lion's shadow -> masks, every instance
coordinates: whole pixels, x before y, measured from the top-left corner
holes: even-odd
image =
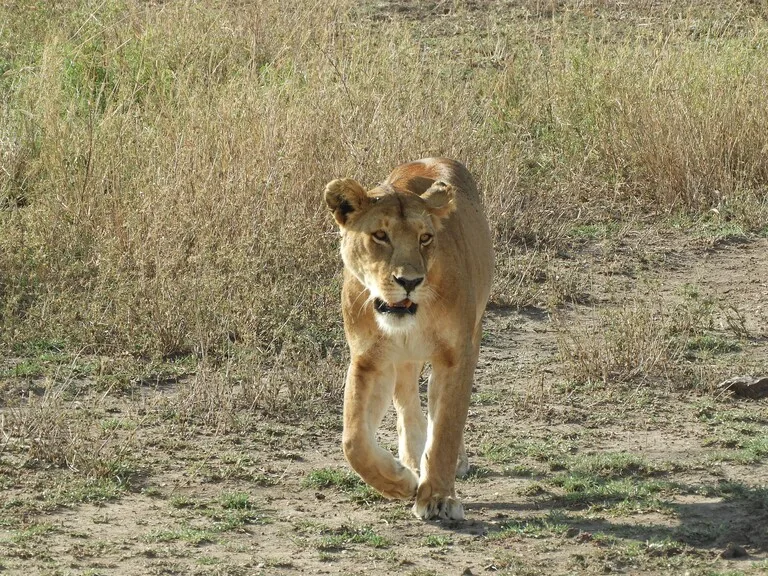
[[[585,518],[571,513],[604,503],[604,498],[582,499],[576,506],[560,498],[548,495],[526,502],[464,502],[468,520],[462,522],[443,522],[442,526],[447,530],[473,535],[492,535],[506,529],[511,525],[525,531],[527,523],[540,524],[545,517],[560,526],[567,525],[566,534],[599,533],[608,537],[645,543],[660,542],[676,542],[698,549],[723,550],[730,542],[744,547],[754,554],[768,554],[768,487],[756,487],[730,482],[716,486],[706,485],[677,485],[678,492],[685,495],[711,495],[704,501],[662,501],[669,513],[664,515],[671,521],[654,523],[652,519],[645,522],[615,521],[604,518]],[[497,511],[499,520],[495,522],[472,520],[473,511],[482,509]]]

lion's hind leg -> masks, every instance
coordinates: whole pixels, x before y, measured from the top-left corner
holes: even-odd
[[[419,363],[405,363],[397,366],[395,388],[393,397],[397,415],[397,429],[399,441],[399,457],[403,464],[418,474],[419,467],[426,440],[427,428],[427,420],[421,406],[418,389],[419,377],[423,366]]]
[[[456,472],[456,478],[464,478],[469,471],[470,466],[466,450],[464,441],[462,436],[462,438],[459,449]]]
[[[348,372],[345,388],[343,446],[345,456],[352,467],[366,483],[388,498],[410,498],[415,494],[418,482],[417,474],[378,445],[376,438],[376,432],[389,405],[395,384],[395,371],[393,366],[385,368],[377,368],[363,362],[353,360]]]

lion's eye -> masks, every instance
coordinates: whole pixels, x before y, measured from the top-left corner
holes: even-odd
[[[387,242],[388,240],[388,236],[386,232],[382,230],[374,231],[372,235],[374,239],[375,240],[379,242]]]
[[[432,235],[428,233],[425,233],[420,236],[420,241],[421,245],[425,246],[431,243],[433,239],[433,235]]]

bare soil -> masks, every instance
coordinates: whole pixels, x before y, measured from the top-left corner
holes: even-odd
[[[456,484],[468,514],[465,522],[421,522],[410,515],[410,502],[386,502],[367,492],[354,493],[340,485],[310,485],[308,478],[318,470],[348,471],[340,449],[340,412],[336,404],[314,422],[266,417],[240,433],[204,433],[197,429],[171,436],[161,427],[142,428],[140,469],[121,498],[37,509],[19,521],[13,506],[29,498],[45,501],[49,475],[67,475],[57,469],[30,471],[7,483],[0,500],[9,520],[0,524],[0,571],[10,574],[486,574],[579,574],[583,573],[670,574],[764,573],[768,566],[768,466],[763,452],[748,462],[732,457],[744,441],[766,439],[767,401],[734,399],[717,391],[714,380],[694,390],[650,383],[582,386],[569,385],[557,352],[563,322],[574,327],[630,298],[642,297],[650,302],[673,301],[692,288],[740,311],[745,331],[739,351],[710,359],[709,379],[750,367],[767,373],[768,239],[712,246],[658,244],[643,238],[642,259],[626,257],[634,248],[631,237],[608,249],[595,244],[574,248],[569,265],[593,268],[590,304],[569,306],[558,329],[544,310],[489,308],[466,438],[472,465],[469,476]],[[626,495],[611,495],[609,477],[597,471],[594,486],[568,490],[561,478],[577,472],[579,458],[630,455],[636,462],[615,475],[630,488]],[[247,493],[247,519],[226,529],[222,496]],[[130,413],[141,400],[126,396],[109,407],[111,414]],[[394,419],[390,414],[381,432],[382,443],[395,448]],[[623,273],[615,274],[612,255],[621,254]],[[150,395],[174,394],[173,387],[149,391]],[[499,457],[499,447],[506,446],[512,451]],[[31,533],[42,525],[41,537]]]

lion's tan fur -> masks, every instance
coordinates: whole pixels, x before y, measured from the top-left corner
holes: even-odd
[[[349,463],[365,481],[389,498],[409,498],[416,495],[414,511],[418,517],[463,518],[463,507],[455,497],[454,476],[466,472],[467,463],[463,445],[463,434],[481,336],[481,319],[489,295],[493,264],[490,232],[473,178],[460,163],[447,159],[429,158],[398,166],[383,183],[366,192],[355,180],[335,180],[326,187],[325,198],[342,232],[341,251],[345,266],[341,308],[351,357],[345,388],[343,448]],[[375,433],[392,398],[398,414],[399,460],[377,445]],[[433,366],[428,389],[428,418],[424,417],[418,397],[418,379],[425,362]],[[415,302],[415,314],[398,313]],[[382,302],[387,313],[376,309]]]

